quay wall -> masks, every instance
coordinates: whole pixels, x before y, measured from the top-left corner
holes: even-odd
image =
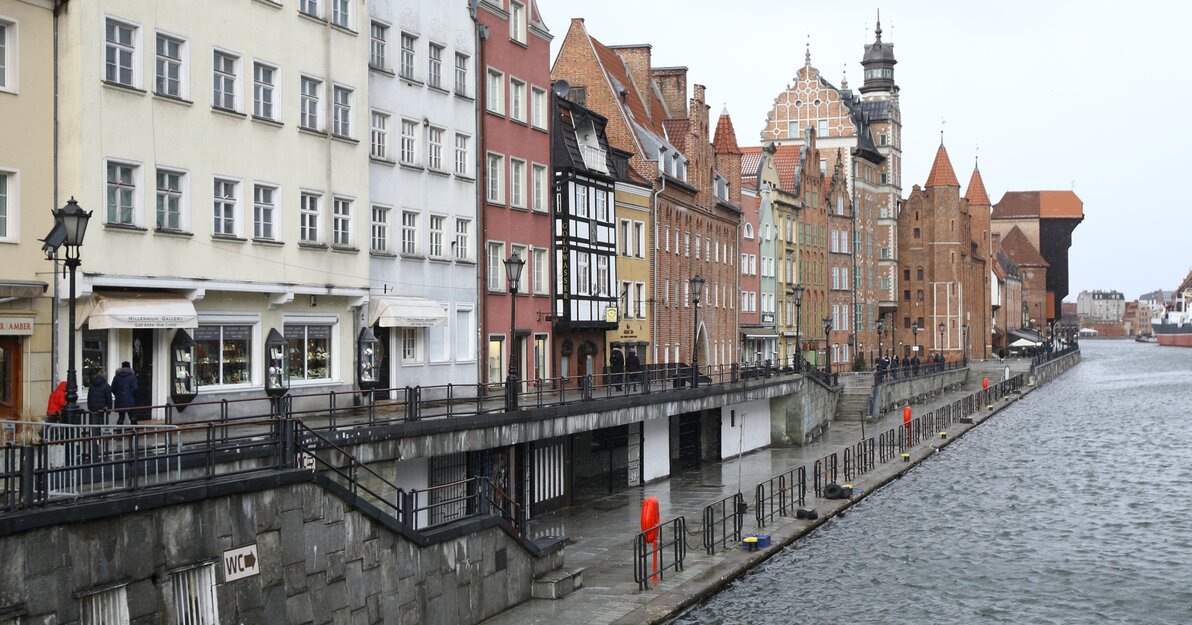
[[[1032,368],[1032,373],[1034,377],[1034,384],[1039,385],[1046,384],[1077,364],[1081,361],[1081,352],[1078,350],[1062,357]]]
[[[921,396],[937,394],[947,389],[957,387],[966,382],[969,372],[969,368],[962,368],[933,373],[905,379],[885,380],[876,385],[871,396],[870,417],[875,418],[884,412],[908,402],[912,402]]]
[[[841,392],[837,389],[830,389],[815,382],[804,379],[800,388],[794,393],[770,398],[771,445],[804,445],[813,442],[829,428],[834,417]]]

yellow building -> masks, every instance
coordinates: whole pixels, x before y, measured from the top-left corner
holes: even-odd
[[[620,349],[625,356],[634,349],[643,365],[648,363],[652,338],[651,327],[651,316],[654,312],[649,295],[652,291],[650,270],[653,234],[651,204],[651,184],[636,179],[636,174],[629,173],[630,178],[617,181],[614,195],[615,205],[614,214],[617,225],[617,238],[616,275],[618,279],[619,321],[617,328],[605,333],[605,354],[613,354],[612,349]]]
[[[53,226],[51,209],[68,199],[54,197],[53,170],[53,27],[52,1],[12,0],[0,4],[0,419],[26,419],[42,417],[52,388],[52,291],[49,287],[54,268],[41,251],[41,240]]]

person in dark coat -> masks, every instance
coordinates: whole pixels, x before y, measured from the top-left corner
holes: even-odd
[[[623,374],[625,370],[625,359],[620,349],[613,349],[609,358],[609,369],[612,376],[612,383],[617,390],[621,390],[622,384]]]
[[[625,368],[628,375],[628,381],[632,386],[632,390],[637,390],[637,386],[639,382],[640,373],[642,369],[642,365],[640,359],[637,354],[636,350],[631,348],[626,359],[626,363]]]
[[[92,424],[106,424],[106,415],[113,408],[112,389],[107,380],[105,370],[101,367],[96,373],[90,383],[87,398],[88,411],[92,414]]]
[[[123,424],[127,416],[130,424],[137,424],[131,410],[136,405],[135,394],[138,389],[138,382],[129,362],[124,360],[120,369],[116,371],[111,384],[111,390],[114,397],[114,407],[119,413],[119,418],[117,424]]]

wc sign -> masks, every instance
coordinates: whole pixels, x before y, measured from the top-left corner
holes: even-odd
[[[256,543],[247,546],[223,552],[224,578],[226,583],[259,574],[259,563]]]

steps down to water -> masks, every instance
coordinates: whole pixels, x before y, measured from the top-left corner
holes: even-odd
[[[580,568],[563,568],[548,572],[533,579],[531,592],[533,597],[537,599],[543,599],[554,600],[562,598],[583,586],[583,567]]]
[[[869,413],[870,401],[873,379],[872,374],[862,374],[858,375],[842,375],[840,379],[844,387],[837,404],[835,417],[839,420],[860,420]]]

